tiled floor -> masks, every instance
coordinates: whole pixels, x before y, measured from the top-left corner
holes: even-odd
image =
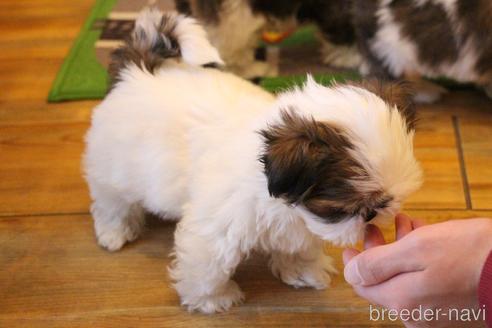
[[[2,0],[0,6],[0,327],[130,327],[281,326],[323,326],[328,327],[400,326],[390,322],[369,322],[368,303],[356,296],[340,275],[334,278],[332,289],[324,291],[295,290],[280,283],[268,272],[263,258],[254,256],[240,268],[235,277],[247,296],[246,303],[225,314],[209,316],[188,313],[179,307],[177,294],[170,288],[166,270],[174,225],[151,221],[151,229],[138,241],[115,254],[106,253],[96,245],[92,232],[88,193],[80,172],[80,157],[83,147],[83,135],[87,129],[93,101],[47,104],[45,100],[51,83],[59,67],[93,2],[86,0],[60,3],[54,0]],[[425,169],[426,181],[422,189],[406,203],[407,212],[432,222],[465,217],[492,216],[492,103],[478,92],[451,92],[440,104],[419,107],[421,120],[415,143],[417,155]],[[341,271],[340,249],[329,249]]]

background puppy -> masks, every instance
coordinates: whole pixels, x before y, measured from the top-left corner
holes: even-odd
[[[322,59],[325,64],[343,68],[358,68],[361,62],[361,58],[356,46],[355,31],[352,21],[352,4],[355,0],[307,0],[301,2],[301,6],[297,14],[297,17],[300,23],[315,23],[318,27],[321,34],[320,39],[322,46]]]
[[[339,67],[353,68],[358,66],[360,62],[360,57],[356,49],[355,34],[350,17],[351,0],[176,0],[177,7],[182,13],[194,16],[203,24],[210,38],[212,44],[216,47],[227,64],[228,69],[235,73],[247,78],[270,75],[274,70],[265,63],[255,60],[255,52],[262,34],[266,30],[291,31],[300,24],[307,23],[315,23],[319,29],[319,37],[322,43],[322,59],[324,63]]]
[[[213,46],[217,48],[221,56],[227,64],[227,69],[236,74],[248,79],[272,75],[275,69],[266,63],[255,60],[255,50],[258,46],[262,32],[268,21],[265,16],[254,13],[250,5],[249,0],[176,0],[176,7],[181,13],[192,16],[198,20],[204,27]]]
[[[484,88],[488,95],[492,97],[492,19],[492,2],[485,0],[376,0],[354,1],[353,19],[360,50],[363,56],[363,73],[384,78],[405,78],[417,81],[421,76],[430,77],[446,77],[461,82],[472,82]],[[421,84],[417,100],[428,102],[438,99],[444,90],[428,83]]]
[[[277,98],[243,79],[210,67],[223,64],[217,52],[209,43],[202,28],[191,18],[147,10],[138,19],[130,41],[116,53],[112,64],[113,86],[106,98],[94,111],[91,125],[86,138],[87,144],[84,165],[93,203],[91,208],[97,238],[100,245],[113,252],[138,236],[144,223],[144,210],[166,217],[180,218],[175,234],[174,261],[170,271],[182,303],[190,309],[208,313],[225,310],[244,297],[231,277],[240,261],[254,250],[269,253],[272,272],[284,282],[296,287],[326,288],[330,280],[328,273],[336,271],[322,249],[322,239],[339,244],[354,243],[360,238],[367,223],[372,220],[380,221],[395,214],[406,197],[421,185],[421,171],[413,153],[413,108],[404,89],[376,84],[323,87],[310,78],[304,87],[283,93]]]
[[[338,0],[177,0],[178,6],[182,11],[195,16],[203,21],[213,43],[218,49],[231,71],[248,78],[271,75],[274,70],[265,63],[254,60],[254,52],[261,34],[268,27],[277,26],[279,30],[288,30],[300,23],[308,22],[316,24],[319,28],[324,63],[334,66],[359,69],[363,75],[384,79],[405,79],[413,82],[416,91],[415,100],[423,103],[436,101],[446,92],[445,88],[423,79],[423,77],[435,78],[444,77],[460,82],[472,82],[483,88],[488,95],[492,97],[492,24],[490,18],[492,14],[492,5],[490,1],[482,0],[471,1],[463,0],[372,0],[366,1]]]

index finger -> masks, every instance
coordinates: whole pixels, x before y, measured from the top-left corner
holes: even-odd
[[[368,249],[385,244],[385,240],[383,235],[380,229],[376,226],[372,224],[368,224],[366,228],[364,239],[364,249]]]
[[[413,230],[412,219],[408,216],[402,213],[400,213],[396,215],[395,220],[395,226],[396,240],[398,240],[402,238]]]

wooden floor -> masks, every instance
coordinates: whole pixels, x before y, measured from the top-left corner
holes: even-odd
[[[170,285],[166,270],[174,225],[151,221],[149,231],[138,241],[113,255],[96,246],[92,231],[88,193],[80,172],[80,158],[83,147],[83,136],[87,128],[94,101],[47,104],[45,100],[50,86],[61,63],[91,7],[93,0],[64,1],[46,0],[1,0],[0,8],[0,327],[140,327],[271,326],[311,326],[338,327],[401,326],[394,322],[369,322],[368,303],[356,296],[340,275],[335,277],[332,288],[325,291],[295,290],[275,280],[268,271],[263,258],[254,257],[239,268],[236,278],[247,296],[245,304],[225,314],[210,316],[188,313],[179,307],[177,295]],[[433,222],[465,217],[492,216],[492,102],[476,92],[455,92],[437,105],[420,107],[420,124],[415,143],[417,155],[422,162],[426,176],[425,185],[405,206],[408,213]],[[342,271],[339,249],[329,249]]]

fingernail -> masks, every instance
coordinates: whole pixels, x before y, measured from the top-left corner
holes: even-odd
[[[351,260],[345,267],[344,271],[344,275],[345,279],[349,284],[353,285],[357,285],[361,284],[361,279],[357,269],[356,261],[355,260]]]

